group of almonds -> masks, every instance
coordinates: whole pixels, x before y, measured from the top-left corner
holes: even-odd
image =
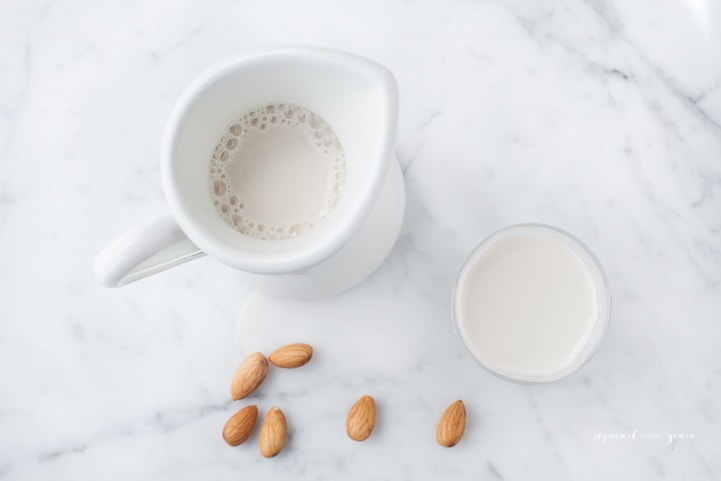
[[[249,355],[236,370],[231,383],[231,396],[234,401],[244,399],[257,389],[266,378],[269,368],[269,361],[276,366],[283,368],[296,368],[304,365],[312,358],[313,350],[309,344],[296,343],[284,346],[276,350],[267,358],[260,351]],[[284,447],[287,439],[287,425],[285,415],[278,407],[272,407],[267,414],[262,425],[260,435],[260,452],[265,457],[273,457],[280,453]],[[254,430],[258,416],[258,409],[256,405],[249,405],[236,413],[227,421],[223,430],[223,437],[230,446],[238,446],[247,440]]]
[[[287,344],[276,350],[267,358],[260,352],[250,354],[240,365],[236,371],[231,383],[231,396],[234,401],[246,398],[259,387],[266,377],[269,367],[268,361],[277,367],[286,368],[296,368],[305,365],[312,357],[313,349],[310,345],[302,343]],[[284,447],[287,439],[287,424],[285,416],[278,407],[271,407],[263,422],[260,433],[260,453],[267,458],[273,457],[280,453]],[[374,398],[366,395],[360,398],[349,411],[346,423],[346,430],[349,437],[356,441],[363,441],[370,437],[376,423],[376,406]],[[454,447],[461,439],[465,431],[466,417],[465,405],[459,399],[449,406],[440,419],[436,433],[437,442],[444,447]],[[237,446],[245,442],[254,431],[258,416],[258,409],[256,405],[250,405],[241,409],[228,420],[223,430],[223,437],[230,446]]]

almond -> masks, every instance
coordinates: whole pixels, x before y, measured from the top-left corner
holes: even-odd
[[[453,447],[460,441],[464,434],[466,422],[466,412],[464,404],[461,400],[457,400],[446,409],[440,420],[437,428],[436,437],[438,443],[444,447]]]
[[[240,365],[236,371],[232,380],[231,387],[231,396],[233,400],[237,400],[245,398],[257,388],[262,383],[266,376],[268,371],[268,362],[266,358],[262,353],[257,352],[248,356]]]
[[[346,426],[347,433],[350,438],[356,441],[362,441],[367,439],[371,434],[375,426],[376,416],[376,405],[374,399],[370,396],[363,396],[352,407],[348,415]]]
[[[311,359],[313,352],[312,346],[302,343],[295,343],[286,345],[274,351],[269,357],[270,362],[279,367],[286,368],[296,368],[304,365]]]
[[[285,445],[287,438],[287,426],[286,419],[282,411],[276,407],[272,407],[265,418],[260,433],[260,450],[262,455],[267,458],[273,457],[280,453]]]
[[[258,412],[257,406],[251,405],[240,410],[229,419],[226,424],[223,431],[223,439],[231,446],[237,446],[243,443],[249,438],[253,431],[257,422]]]

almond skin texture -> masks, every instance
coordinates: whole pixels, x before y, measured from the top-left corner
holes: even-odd
[[[248,356],[240,365],[236,371],[232,380],[231,387],[231,396],[233,400],[243,399],[253,392],[264,380],[268,371],[268,362],[266,358],[262,353],[257,352]]]
[[[286,345],[274,351],[269,357],[270,362],[275,365],[282,368],[296,368],[304,365],[311,359],[313,352],[312,346],[302,343],[295,343]]]
[[[348,415],[346,426],[347,433],[350,438],[356,441],[364,441],[370,436],[375,426],[376,416],[376,405],[374,399],[370,396],[362,396],[354,405],[351,409]]]
[[[465,407],[462,401],[458,400],[449,406],[441,417],[437,428],[436,437],[438,444],[444,447],[453,447],[460,441],[464,434],[466,422],[466,412]]]
[[[276,456],[281,452],[285,445],[287,438],[287,426],[286,419],[282,411],[276,407],[272,407],[265,418],[260,433],[260,452],[264,457],[269,458]]]
[[[251,405],[240,410],[229,419],[226,424],[223,431],[223,439],[231,446],[237,446],[243,443],[249,438],[253,431],[257,422],[258,412],[257,406]]]

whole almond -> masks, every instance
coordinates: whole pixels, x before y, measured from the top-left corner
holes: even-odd
[[[444,447],[453,447],[460,441],[464,434],[466,422],[466,412],[464,404],[461,400],[457,400],[446,409],[440,420],[437,428],[436,437],[438,443]]]
[[[362,396],[353,406],[349,412],[346,425],[347,434],[352,439],[356,441],[364,441],[370,436],[375,426],[376,416],[376,405],[374,399],[370,396]]]
[[[268,371],[268,362],[266,358],[262,353],[257,352],[248,356],[240,365],[236,371],[232,380],[231,387],[231,396],[233,400],[237,400],[245,398],[257,388],[262,383],[266,376]]]
[[[269,357],[270,362],[278,367],[287,368],[296,368],[304,365],[311,359],[313,352],[312,346],[302,343],[295,343],[286,345],[274,351]]]
[[[286,419],[282,411],[276,407],[272,407],[265,417],[260,433],[260,451],[263,456],[267,458],[273,457],[280,453],[285,445],[287,438],[287,426]]]
[[[250,405],[240,410],[229,419],[225,425],[223,432],[223,438],[230,446],[237,446],[243,443],[249,438],[253,431],[257,422],[258,412],[257,406]]]

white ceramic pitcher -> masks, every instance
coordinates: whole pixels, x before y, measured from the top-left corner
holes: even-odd
[[[181,96],[170,117],[162,143],[161,156],[162,185],[169,207],[169,214],[136,226],[106,247],[96,258],[95,272],[99,282],[112,287],[124,285],[192,259],[207,255],[233,268],[255,274],[259,289],[277,295],[299,297],[331,295],[350,288],[369,276],[385,259],[398,236],[405,208],[405,191],[403,177],[394,151],[398,116],[397,88],[391,72],[373,61],[348,53],[314,47],[289,47],[269,50],[225,61],[211,68],[196,79]],[[285,240],[261,240],[245,236],[232,228],[217,214],[208,191],[208,167],[219,133],[245,111],[266,103],[289,103],[304,107],[320,115],[334,130],[344,150],[346,166],[344,190],[339,202],[324,221],[304,234]]]

